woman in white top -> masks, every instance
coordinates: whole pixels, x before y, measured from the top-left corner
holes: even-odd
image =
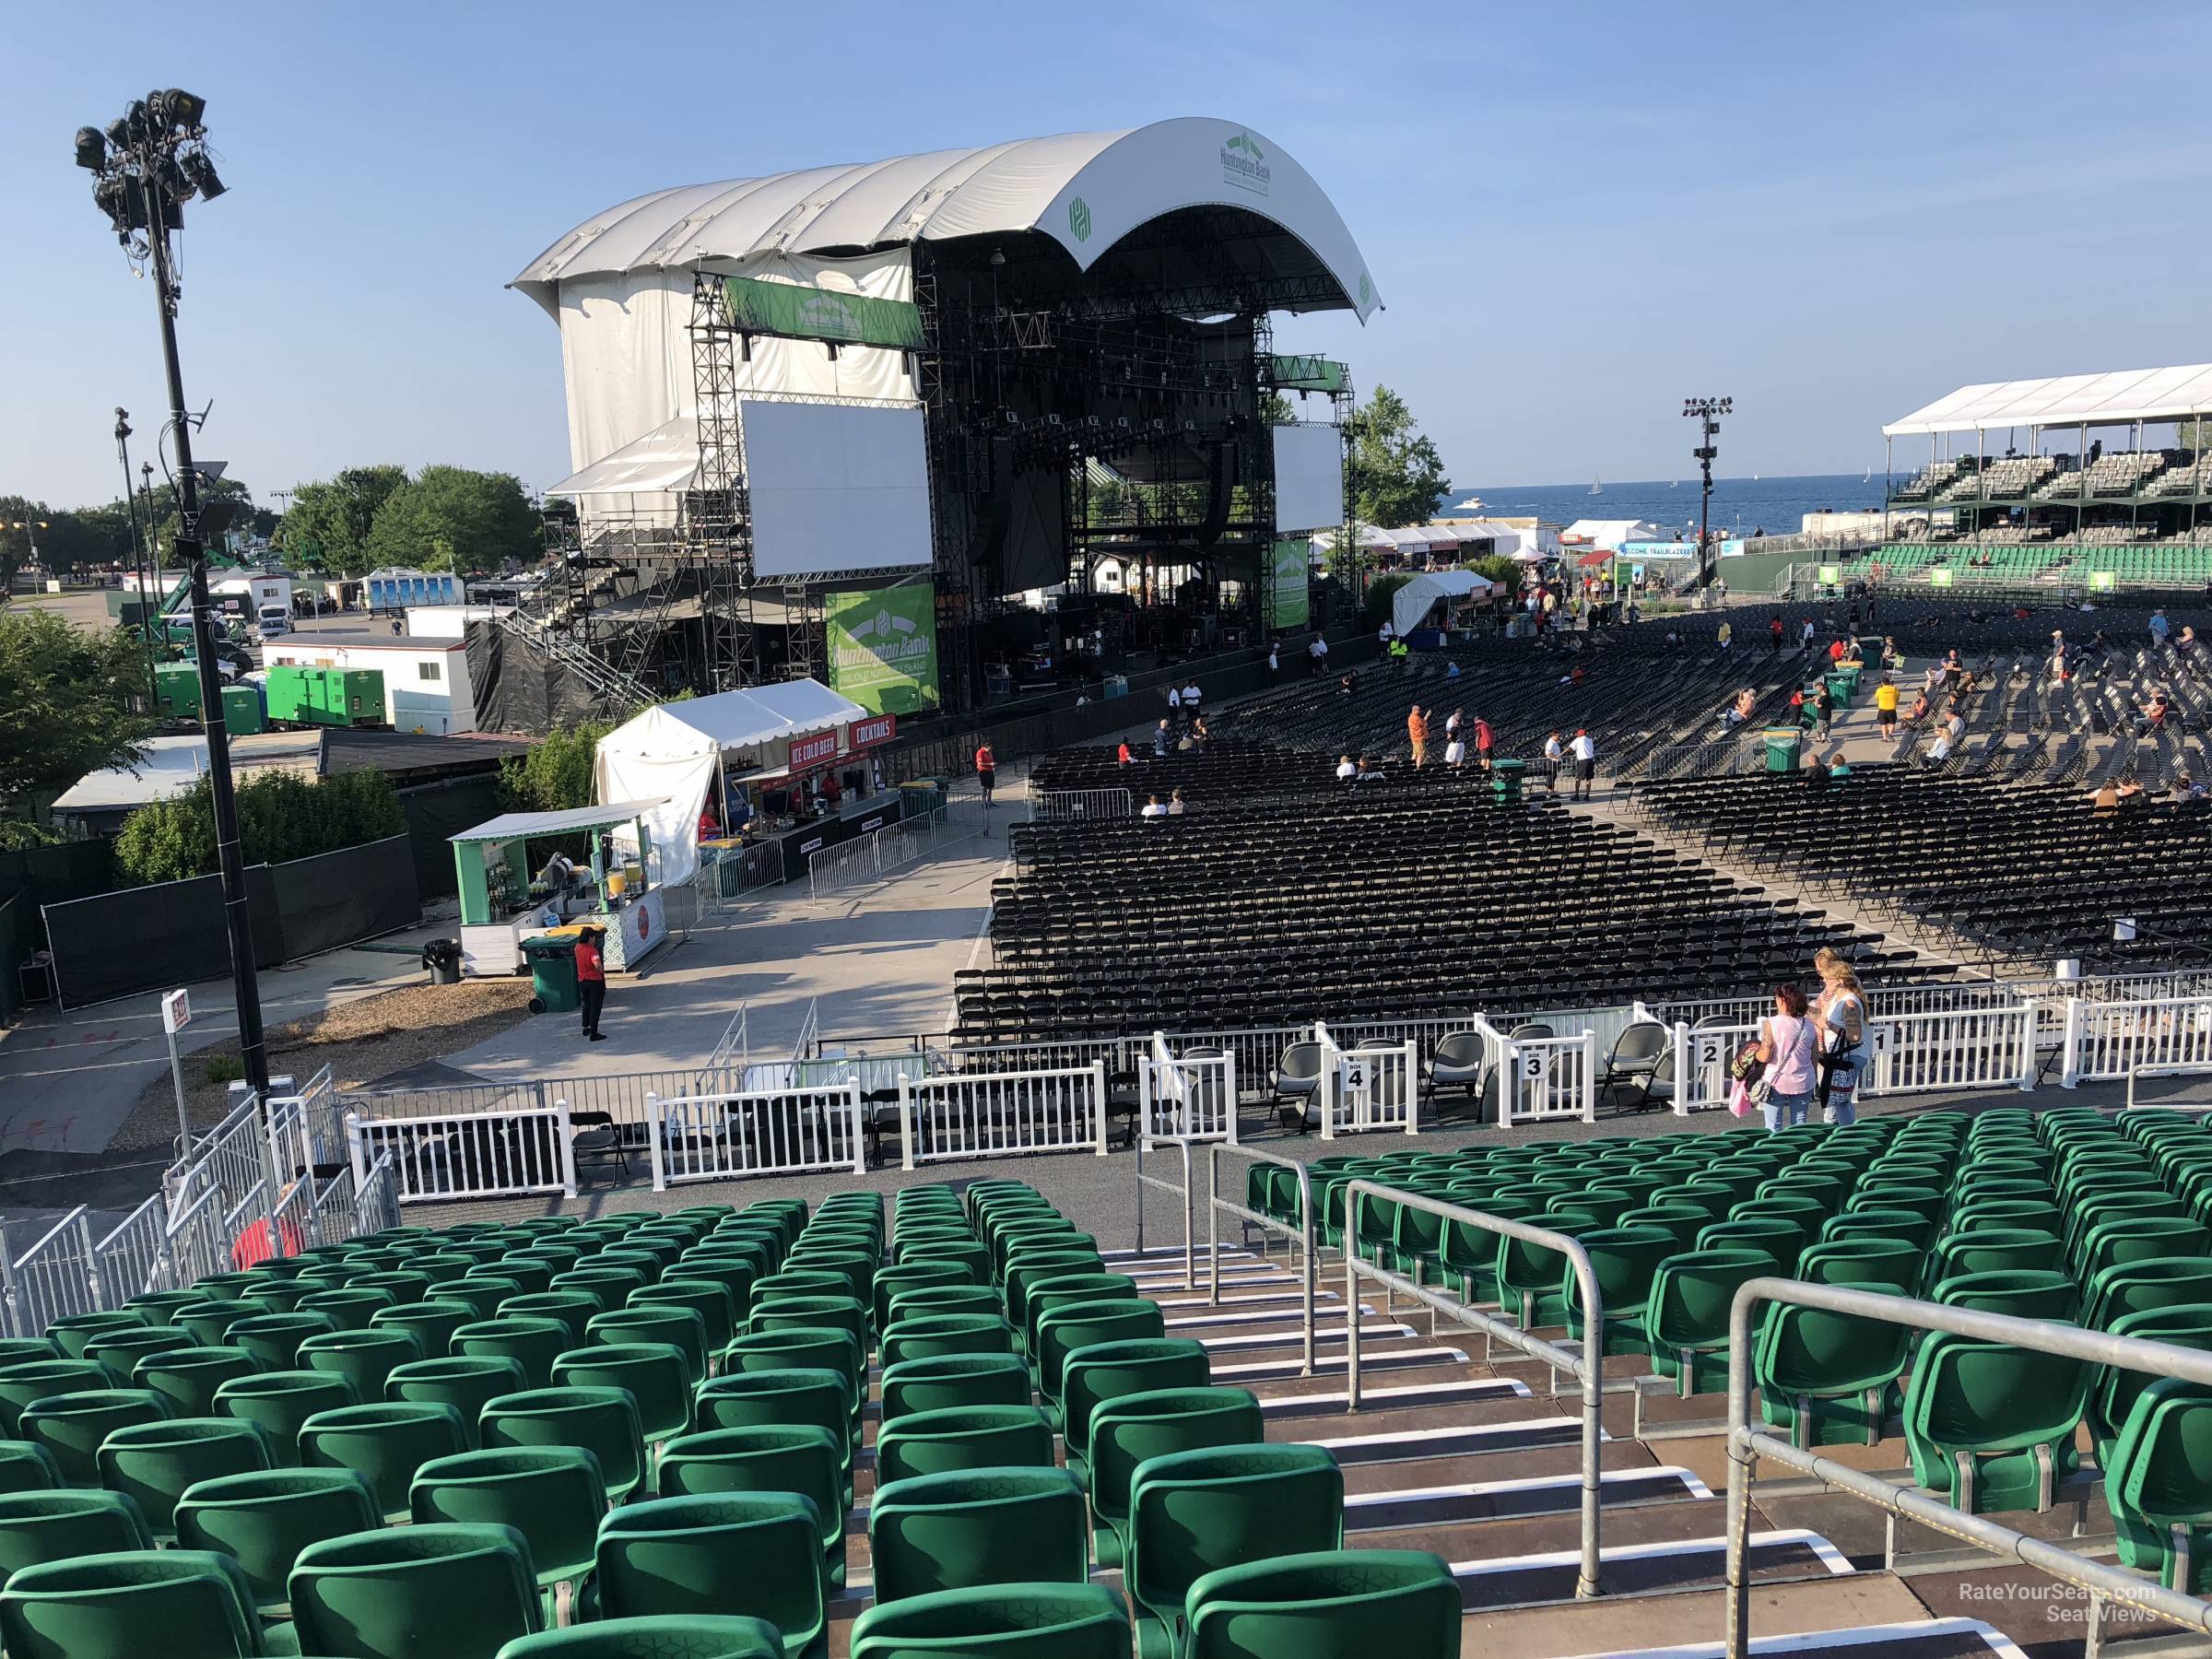
[[[1823,981],[1823,990],[1812,1011],[1820,1037],[1817,1096],[1825,1123],[1840,1126],[1855,1123],[1855,1091],[1865,1066],[1866,1006],[1863,989],[1851,964],[1832,949],[1824,947],[1816,955],[1816,967]]]
[[[1815,1029],[1804,991],[1794,984],[1783,984],[1775,992],[1775,1012],[1760,1022],[1758,1053],[1766,1068],[1763,1075],[1771,1092],[1763,1109],[1766,1128],[1805,1125],[1815,1093],[1817,1075]]]

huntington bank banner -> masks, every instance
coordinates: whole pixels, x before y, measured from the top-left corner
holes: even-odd
[[[793,337],[863,344],[913,350],[924,342],[917,306],[911,302],[868,297],[807,286],[733,276],[724,280],[731,325],[737,330]]]
[[[913,713],[938,704],[934,583],[921,582],[877,590],[836,593],[825,595],[830,688],[876,713]]]
[[[1310,618],[1309,582],[1311,571],[1311,539],[1303,535],[1276,540],[1271,550],[1272,570],[1265,625],[1273,633],[1294,632],[1305,629]]]

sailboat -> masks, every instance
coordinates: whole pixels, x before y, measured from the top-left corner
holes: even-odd
[[[1870,465],[1866,469],[1862,480],[1863,485],[1871,483],[1871,469]]]
[[[1675,488],[1679,487],[1679,479],[1670,480],[1669,488]]]
[[[1594,496],[1602,494],[1602,480],[1594,476],[1589,493]]]

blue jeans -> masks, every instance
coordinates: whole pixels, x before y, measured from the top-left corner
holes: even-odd
[[[1799,1126],[1806,1124],[1814,1095],[1809,1091],[1789,1094],[1775,1092],[1763,1107],[1765,1125],[1770,1131],[1785,1125]]]

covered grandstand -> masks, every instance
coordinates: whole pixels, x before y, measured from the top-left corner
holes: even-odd
[[[2201,438],[2206,412],[2212,405],[2212,365],[2195,365],[1965,385],[1884,427],[1891,469],[1883,547],[1861,565],[1888,578],[1950,585],[2040,585],[2094,592],[2126,587],[2196,587],[2212,578],[2212,524],[2205,520],[2212,473]],[[1922,439],[1928,442],[1928,459],[1917,469],[1898,470],[1900,446]]]
[[[1352,396],[1345,365],[1272,350],[1271,313],[1341,310],[1366,321],[1382,300],[1355,241],[1320,185],[1270,139],[1235,124],[1189,117],[1120,132],[1071,135],[657,191],[600,212],[559,239],[513,280],[559,324],[574,474],[553,488],[565,543],[532,643],[582,652],[617,682],[655,692],[718,689],[820,671],[830,660],[830,596],[927,570],[935,573],[937,672],[901,712],[971,705],[983,695],[988,669],[1030,657],[1243,642],[1307,622],[1306,534],[1343,522],[1341,421]],[[1064,585],[1071,595],[1048,636],[1015,596]],[[1109,561],[1135,574],[1103,598],[1092,572]],[[1324,419],[1280,421],[1290,395]]]

